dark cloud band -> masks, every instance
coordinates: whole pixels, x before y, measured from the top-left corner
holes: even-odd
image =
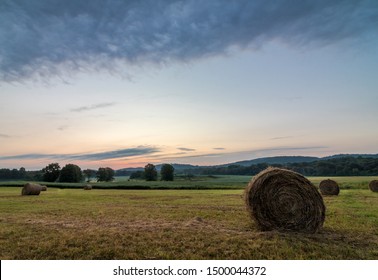
[[[71,109],[71,112],[81,112],[94,110],[96,109],[110,107],[115,105],[115,103],[98,103],[100,104],[96,104],[89,106],[84,106],[76,108]]]
[[[0,133],[0,138],[10,138],[11,136],[7,134]]]
[[[77,160],[88,161],[107,160],[140,156],[153,154],[160,151],[158,148],[152,147],[138,147],[134,148],[124,149],[119,150],[103,152],[99,153],[79,154],[27,154],[10,156],[6,156],[0,157],[0,160],[31,160],[40,159],[63,160]]]
[[[232,1],[226,0],[141,0],[137,1],[115,0],[104,1],[100,0],[41,0],[37,1],[23,0],[1,0],[0,5],[0,81],[21,81],[32,78],[47,79],[69,73],[105,70],[112,72],[117,71],[119,65],[184,61],[225,53],[231,47],[257,47],[275,38],[290,44],[330,44],[350,38],[356,39],[377,36],[377,23],[378,5],[376,1],[362,0],[316,0],[279,0],[273,1],[257,0],[253,1],[247,0]]]
[[[180,147],[176,149],[186,152],[197,151],[195,149],[191,148]]]

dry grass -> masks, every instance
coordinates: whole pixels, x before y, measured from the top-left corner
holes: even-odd
[[[42,196],[20,196],[20,188],[9,188],[0,188],[0,259],[7,259],[378,259],[378,195],[368,190],[345,190],[337,197],[326,197],[327,216],[323,229],[317,234],[293,233],[280,233],[276,231],[260,232],[255,223],[250,220],[243,201],[243,190],[147,190],[143,191],[121,190],[95,190],[91,191],[50,189]]]

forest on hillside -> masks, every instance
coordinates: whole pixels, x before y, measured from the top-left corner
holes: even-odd
[[[374,176],[378,175],[378,158],[352,157],[344,157],[340,158],[336,158],[324,160],[320,160],[309,162],[301,162],[281,164],[269,164],[265,163],[253,164],[249,166],[233,165],[218,167],[206,167],[195,170],[186,170],[189,172],[199,173],[205,175],[255,175],[269,166],[272,166],[292,170],[306,176]]]
[[[176,169],[174,174],[197,175],[255,175],[270,166],[288,169],[297,172],[306,176],[378,176],[378,158],[368,157],[341,157],[339,158],[325,159],[308,162],[299,162],[279,164],[273,164],[263,163],[253,164],[246,166],[236,164],[232,164],[224,166],[211,166],[203,167],[199,166],[186,169]],[[39,181],[43,180],[43,171],[28,171],[23,168],[17,169],[10,169],[4,168],[0,169],[0,180],[35,180]],[[125,172],[116,172],[116,176],[129,175],[131,174],[122,174]]]

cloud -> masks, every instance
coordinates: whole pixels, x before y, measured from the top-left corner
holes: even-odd
[[[54,154],[44,154],[32,153],[30,154],[13,155],[9,156],[2,156],[1,155],[0,160],[26,160],[43,159],[54,159],[64,155]]]
[[[166,155],[162,157],[161,158],[165,160],[181,160],[181,162],[186,159],[192,159],[199,158],[199,159],[203,158],[207,158],[220,157],[225,155],[226,154],[216,153],[208,153],[204,154],[190,155],[180,156],[176,156]]]
[[[290,152],[303,151],[307,151],[320,150],[327,149],[330,147],[324,146],[296,146],[298,147],[292,146],[294,147],[286,146],[280,146],[282,147],[277,147],[267,148],[252,150],[248,151],[238,152],[236,153],[255,154],[260,154],[260,153],[264,154],[268,154],[272,152],[279,154],[283,152]]]
[[[375,37],[378,32],[376,27],[378,6],[375,1],[363,0],[317,0],[277,0],[273,1],[259,0],[252,1],[248,0],[231,1],[227,0],[170,0],[145,0],[135,1],[113,0],[106,1],[98,0],[41,0],[37,1],[21,0],[1,0],[0,5],[0,80],[8,82],[35,79],[47,80],[53,77],[61,77],[79,72],[107,71],[114,73],[126,65],[140,65],[146,63],[165,63],[185,61],[211,56],[225,54],[231,47],[244,48],[255,48],[276,39],[292,45],[328,45],[348,39],[362,40]]]
[[[10,138],[11,136],[6,134],[0,133],[0,138]]]
[[[62,160],[71,160],[90,161],[107,160],[140,156],[153,154],[160,151],[158,148],[152,147],[138,146],[140,147],[110,151],[97,153],[75,154],[41,154],[37,153],[31,154],[27,154],[8,156],[4,156],[0,157],[0,160],[18,160],[22,159],[29,160],[41,159]]]
[[[271,140],[279,140],[292,138],[295,136],[282,136],[280,137],[275,137],[269,139]]]
[[[63,131],[69,128],[69,126],[67,125],[62,125],[57,128],[57,129],[61,131]]]
[[[196,149],[181,147],[180,147],[176,149],[183,151],[189,151],[187,152],[192,151],[196,151]]]
[[[87,160],[93,161],[98,160],[104,160],[122,158],[138,156],[146,155],[155,153],[161,150],[157,149],[159,148],[151,147],[145,147],[141,146],[141,147],[125,149],[112,151],[98,153],[79,155],[73,155],[69,156],[70,159]]]
[[[219,147],[216,147],[212,149],[216,150],[225,150],[225,148]]]
[[[101,108],[110,107],[115,105],[115,103],[99,103],[89,106],[85,106],[74,108],[69,111],[74,112],[80,112],[89,111]]]

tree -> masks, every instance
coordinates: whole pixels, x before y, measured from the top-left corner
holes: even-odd
[[[132,172],[130,175],[129,179],[144,179],[145,177],[144,171],[134,171],[136,172]]]
[[[80,182],[82,179],[82,173],[80,167],[74,164],[67,164],[61,169],[60,174],[59,181],[62,182],[71,182],[75,183],[76,182]]]
[[[174,167],[170,164],[163,164],[161,168],[160,175],[161,173],[161,180],[166,181],[173,181],[174,179]]]
[[[24,179],[27,177],[27,173],[25,168],[23,167],[22,166],[19,170],[19,178]]]
[[[83,173],[86,178],[87,178],[87,182],[90,182],[90,178],[94,176],[95,174],[96,176],[96,171],[94,170],[89,169],[85,169],[84,171],[83,169]]]
[[[150,163],[145,166],[145,179],[148,181],[156,181],[157,179],[157,172],[156,168],[152,163],[151,165]]]
[[[104,181],[108,182],[114,180],[115,171],[109,167],[105,167],[107,168],[99,168],[97,172],[96,173],[97,181]]]
[[[55,182],[58,178],[60,174],[60,167],[58,163],[51,163],[44,168],[42,169],[43,175],[43,176],[42,180],[46,182]]]

